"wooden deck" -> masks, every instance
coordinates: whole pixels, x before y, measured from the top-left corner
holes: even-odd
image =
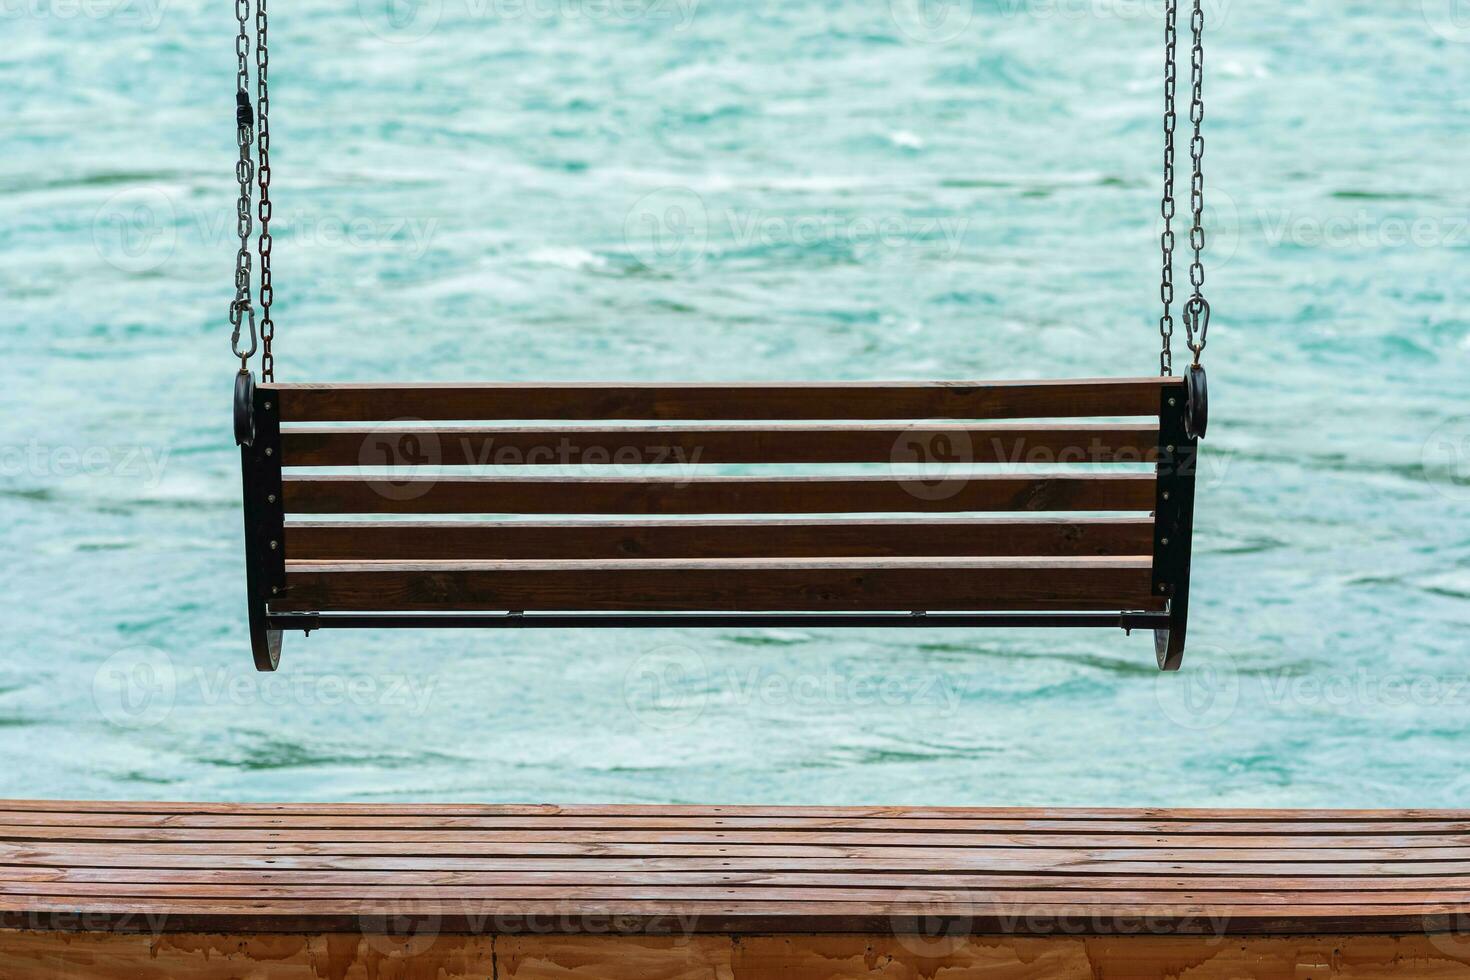
[[[61,976],[340,978],[728,977],[1163,978],[1470,977],[1470,811],[1338,811],[442,805],[271,805],[0,801],[0,978]]]

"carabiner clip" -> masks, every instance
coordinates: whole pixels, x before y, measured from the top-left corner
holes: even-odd
[[[237,299],[231,306],[230,319],[233,329],[231,336],[231,348],[234,355],[241,359],[242,369],[257,350],[257,331],[255,310],[248,300]],[[248,350],[241,352],[239,345],[242,322],[247,316],[250,342]]]
[[[1209,303],[1201,296],[1196,295],[1186,302],[1183,317],[1187,338],[1187,345],[1194,355],[1193,363],[1197,368],[1200,363],[1200,357],[1206,345],[1211,309]]]

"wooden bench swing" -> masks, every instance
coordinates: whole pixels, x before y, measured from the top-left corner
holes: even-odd
[[[262,29],[257,46],[257,100],[252,107],[241,54],[237,107],[240,240],[231,348],[242,363],[235,385],[235,433],[242,452],[250,638],[257,668],[277,668],[283,631],[333,628],[534,627],[1103,627],[1153,630],[1159,667],[1180,667],[1187,625],[1195,461],[1208,416],[1203,351],[1210,312],[1202,290],[1202,104],[1194,93],[1191,295],[1182,310],[1194,361],[1182,376],[1172,374],[1174,43],[1168,45],[1160,377],[1056,381],[761,384],[280,384],[273,381],[267,58]],[[739,464],[753,467],[948,461],[1003,469],[959,475],[526,476],[460,475],[467,468],[505,463],[583,467],[601,462]],[[258,178],[262,384],[249,371],[257,335],[249,245],[253,178]],[[1035,475],[1005,464],[1039,460],[1058,463],[1063,472]]]

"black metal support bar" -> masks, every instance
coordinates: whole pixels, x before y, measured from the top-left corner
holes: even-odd
[[[256,669],[266,671],[275,670],[279,663],[282,631],[270,622],[267,603],[285,589],[284,510],[282,495],[281,444],[278,406],[272,403],[272,394],[254,388],[252,383],[251,401],[253,438],[241,447],[249,630]],[[240,406],[237,398],[237,419]]]
[[[1182,663],[1187,627],[1194,501],[1198,440],[1191,432],[1189,413],[1196,397],[1203,398],[1203,377],[1201,371],[1190,387],[1198,386],[1199,394],[1186,390],[1186,384],[1166,386],[1161,393],[1152,586],[1153,593],[1168,596],[1168,625],[1155,631],[1156,656],[1160,670],[1177,670]]]
[[[661,627],[734,629],[754,627],[809,628],[879,627],[929,628],[944,627],[997,628],[1066,627],[1153,630],[1170,628],[1171,619],[1168,613],[1126,612],[1122,613],[924,613],[781,614],[745,613],[725,614],[477,613],[414,614],[406,613],[328,613],[274,614],[269,617],[270,628],[281,630],[412,628],[652,628]]]

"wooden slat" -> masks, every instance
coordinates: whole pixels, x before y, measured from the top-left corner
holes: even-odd
[[[889,888],[772,886],[753,883],[730,885],[625,884],[481,885],[456,882],[454,888],[456,899],[474,901],[732,901],[780,904],[821,902],[859,907],[892,901],[899,893],[908,903],[972,903],[978,906],[1014,904],[1069,904],[1079,906],[1152,906],[1163,909],[1219,904],[1268,908],[1330,906],[1339,908],[1345,904],[1342,893],[1242,890],[1195,892],[1141,890],[1076,892],[1060,896],[1052,890],[950,888],[940,885],[916,886],[899,891]],[[22,882],[0,880],[0,895],[121,899],[131,897],[214,900],[444,901],[443,885],[389,885],[274,883],[255,881],[246,883],[113,881],[105,882],[46,881]],[[1374,905],[1416,908],[1433,902],[1470,904],[1470,888],[1373,894]]]
[[[436,421],[526,419],[569,420],[654,420],[957,419],[1064,418],[1157,415],[1162,386],[1181,387],[1178,378],[1138,378],[1030,381],[782,384],[776,383],[713,384],[539,383],[463,384],[285,384],[260,386],[277,396],[283,422],[381,422],[408,419]]]
[[[1065,831],[1050,823],[962,818],[952,819],[785,817],[752,818],[670,814],[666,816],[613,816],[406,814],[292,812],[288,814],[243,808],[230,812],[180,813],[0,810],[0,841],[23,838],[28,828],[107,828],[121,833],[130,828],[350,830],[396,833],[405,830],[470,831],[524,831],[617,834],[662,832],[750,834],[777,833],[821,833],[836,841],[857,840],[873,833],[940,845],[1052,847],[1131,847],[1376,848],[1470,847],[1470,828],[1453,829],[1451,824],[1430,833],[1405,832],[1406,823],[1382,821],[1369,824],[1367,832],[1347,832],[1340,823],[1306,824],[1299,828],[1277,824],[1244,823],[1237,825],[1191,822],[1139,824],[1073,820]]]
[[[365,521],[287,522],[289,555],[297,560],[517,560],[677,558],[976,556],[1067,556],[1142,555],[1151,553],[1153,526],[1149,518],[984,518],[687,520],[521,522]]]
[[[1046,846],[960,835],[883,835],[879,833],[761,832],[596,832],[592,830],[418,830],[226,829],[202,827],[29,827],[7,830],[2,839],[12,842],[68,842],[313,843],[323,855],[340,846],[384,843],[407,852],[429,847],[442,854],[539,854],[588,854],[598,848],[628,857],[657,857],[680,850],[694,854],[718,855],[731,846],[752,857],[922,857],[942,864],[970,854],[1001,867],[1066,867],[1067,861],[1133,861],[1258,862],[1265,853],[1278,862],[1393,862],[1406,865],[1425,862],[1470,861],[1470,845],[1338,847],[1324,843],[1296,846],[1263,846],[1250,842],[1211,846],[1194,843],[1151,842],[1141,846],[1082,839],[1074,843],[1051,842]]]
[[[659,808],[628,805],[629,816],[618,815],[616,807],[583,806],[570,808],[505,805],[283,804],[177,804],[116,801],[74,811],[47,810],[38,802],[24,801],[0,812],[0,838],[9,827],[41,826],[357,827],[388,831],[419,828],[529,829],[533,828],[649,830],[653,829],[900,830],[942,835],[957,831],[1031,838],[1039,845],[1095,837],[1112,840],[1197,840],[1206,837],[1220,844],[1246,839],[1254,846],[1270,846],[1272,841],[1305,841],[1304,845],[1391,842],[1390,846],[1421,846],[1470,838],[1470,822],[1413,820],[1300,820],[1101,819],[1093,818],[1039,820],[983,816],[985,812],[956,808],[956,816],[928,816],[911,808],[897,808],[894,816],[873,815],[882,808],[851,808],[860,815],[849,817],[831,815],[832,808],[777,808],[767,816],[738,815],[754,808],[733,807],[734,815],[722,816],[692,808],[668,807],[666,816],[655,815]],[[827,816],[783,815],[782,809],[815,810]]]
[[[523,562],[287,562],[287,587],[273,607],[279,610],[353,611],[500,610],[543,611],[755,611],[1158,610],[1164,601],[1150,592],[1150,560],[1131,558],[977,559],[931,558],[927,559],[759,559]]]
[[[839,806],[716,804],[652,805],[648,804],[444,803],[316,803],[13,799],[0,801],[0,813],[61,813],[82,815],[124,813],[183,814],[342,815],[508,817],[554,821],[594,817],[621,820],[633,817],[674,820],[696,817],[777,820],[796,818],[844,821],[852,819],[975,820],[989,826],[1007,826],[1026,830],[1115,829],[1125,832],[1149,831],[1172,832],[1180,828],[1195,832],[1290,833],[1470,833],[1470,809],[1434,808],[1387,810],[1355,809],[1202,808],[887,806]]]
[[[1143,874],[975,873],[958,871],[912,872],[850,869],[844,872],[794,871],[771,872],[718,870],[611,870],[599,865],[594,876],[587,869],[538,871],[508,870],[310,869],[288,859],[282,866],[230,868],[200,864],[185,867],[131,866],[56,866],[0,864],[0,882],[39,883],[234,885],[468,886],[485,887],[623,885],[674,887],[769,885],[831,889],[865,888],[930,889],[1008,893],[1042,890],[1061,893],[1064,900],[1122,892],[1150,893],[1163,899],[1184,894],[1201,901],[1223,892],[1255,892],[1266,895],[1297,894],[1303,901],[1342,904],[1344,894],[1372,894],[1374,901],[1393,905],[1412,895],[1414,902],[1470,892],[1470,876],[1294,877],[1272,876],[1264,884],[1258,876],[1237,875],[1169,877]]]
[[[1042,425],[987,426],[932,423],[912,426],[877,425],[676,427],[562,428],[460,426],[456,427],[299,427],[282,431],[283,466],[384,466],[412,462],[440,466],[495,465],[643,465],[889,463],[964,463],[1051,464],[1156,461],[1158,432],[1157,424],[1068,426]]]
[[[287,513],[582,514],[717,514],[1092,511],[1152,511],[1156,479],[1150,474],[1082,474],[1067,476],[1018,476],[970,475],[950,481],[933,493],[923,483],[891,477],[854,477],[835,479],[812,477],[599,478],[473,477],[417,476],[390,482],[368,480],[357,476],[286,476],[282,485]]]
[[[1432,903],[1411,907],[1360,903],[1265,908],[1212,902],[1189,906],[1122,903],[1102,908],[1077,904],[938,902],[845,903],[671,900],[479,900],[460,898],[437,904],[368,897],[357,900],[289,899],[258,900],[138,898],[114,899],[0,895],[0,927],[35,929],[38,919],[53,929],[108,929],[116,932],[156,930],[161,918],[171,932],[322,932],[350,934],[356,942],[372,921],[381,928],[412,915],[433,917],[436,935],[586,932],[617,940],[644,930],[681,936],[698,933],[919,934],[942,918],[955,919],[968,935],[1075,934],[1081,928],[1109,935],[1140,935],[1140,922],[1147,922],[1148,934],[1205,934],[1219,945],[1222,926],[1231,935],[1338,933],[1357,934],[1447,932],[1464,905]]]
[[[732,853],[668,844],[656,858],[628,852],[626,847],[607,848],[561,846],[555,854],[528,854],[509,845],[483,845],[470,854],[457,845],[397,843],[386,837],[383,843],[346,843],[329,846],[305,842],[272,844],[116,842],[87,844],[58,842],[0,846],[1,863],[21,867],[55,867],[58,863],[97,868],[247,869],[265,867],[275,870],[354,870],[380,872],[577,872],[594,877],[604,872],[710,872],[773,875],[824,872],[839,867],[852,874],[967,874],[1011,876],[1020,879],[1037,875],[1074,875],[1079,882],[1099,883],[1119,877],[1190,878],[1194,887],[1206,888],[1206,880],[1258,878],[1263,888],[1278,880],[1315,879],[1335,885],[1365,877],[1419,882],[1438,878],[1443,887],[1461,887],[1470,876],[1470,862],[1462,861],[1284,861],[1262,853],[1258,862],[1190,860],[1154,856],[1129,860],[1111,856],[1094,859],[1040,857],[1018,861],[992,857],[981,851],[956,855],[920,849],[801,852],[793,856],[776,847],[775,853]]]
[[[933,887],[994,892],[1041,889],[1059,892],[1154,892],[1160,894],[1258,891],[1263,883],[1258,875],[1169,876],[1154,874],[1069,874],[1066,870],[1029,873],[976,873],[972,871],[887,871],[844,866],[841,871],[735,871],[728,868],[646,868],[619,870],[598,863],[594,877],[585,866],[574,870],[511,870],[330,867],[338,861],[362,862],[364,858],[286,858],[282,864],[264,864],[245,855],[164,867],[151,860],[132,864],[88,865],[86,854],[55,847],[28,853],[28,858],[47,857],[51,864],[0,864],[0,882],[35,882],[235,884],[355,884],[380,887],[386,884],[508,886],[600,883],[733,887],[742,884],[773,884],[840,889],[847,887]],[[1269,893],[1292,892],[1342,902],[1341,896],[1381,893],[1382,902],[1396,902],[1405,893],[1470,892],[1470,876],[1294,877],[1278,874],[1269,878]],[[233,859],[244,867],[222,867]],[[169,861],[188,856],[171,853]]]

